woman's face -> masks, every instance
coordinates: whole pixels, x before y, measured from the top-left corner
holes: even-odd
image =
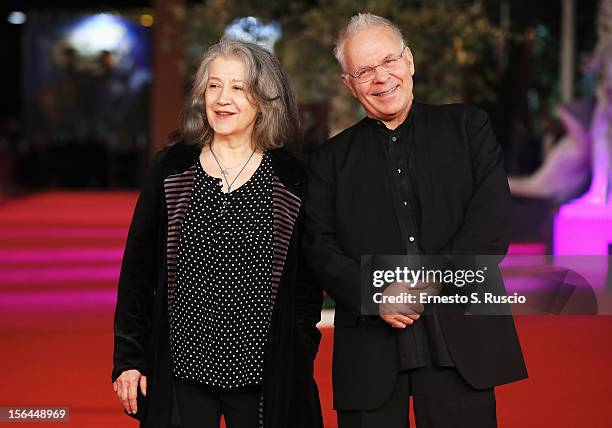
[[[206,116],[209,123],[216,135],[229,136],[237,138],[245,138],[250,140],[258,112],[257,106],[250,99],[246,85],[246,72],[244,63],[236,58],[219,56],[210,63],[208,70],[208,79],[205,92],[205,100]]]

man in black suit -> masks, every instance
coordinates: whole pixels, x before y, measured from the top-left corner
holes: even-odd
[[[360,281],[361,255],[472,255],[489,254],[501,261],[509,244],[510,198],[501,153],[485,111],[463,105],[431,106],[412,100],[414,65],[411,50],[405,45],[400,30],[388,20],[368,13],[354,16],[341,34],[334,52],[342,68],[341,79],[363,107],[368,116],[331,139],[312,155],[305,204],[304,254],[329,295],[336,301],[333,368],[334,407],[337,411],[339,428],[408,428],[408,399],[412,395],[418,428],[488,428],[497,426],[494,386],[524,379],[527,375],[512,316],[474,316],[435,311],[429,306],[409,305],[374,316],[363,311]],[[484,286],[503,291],[503,284],[496,265]]]

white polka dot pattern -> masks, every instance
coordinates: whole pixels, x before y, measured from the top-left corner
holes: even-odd
[[[171,345],[174,376],[181,379],[197,381],[214,387],[231,388],[261,384],[262,378],[264,348],[269,326],[271,303],[271,280],[274,253],[273,232],[272,169],[266,152],[258,169],[245,184],[228,194],[222,193],[219,179],[207,175],[200,166],[196,166],[191,198],[181,226],[176,265],[176,274],[170,316]]]

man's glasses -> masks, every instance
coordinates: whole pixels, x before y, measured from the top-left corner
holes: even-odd
[[[354,78],[357,82],[362,83],[368,82],[374,78],[376,74],[376,68],[380,67],[386,72],[390,72],[396,70],[399,65],[402,56],[407,46],[405,46],[402,50],[399,55],[388,57],[381,63],[377,65],[369,67],[359,69],[355,74],[347,73],[350,77]]]

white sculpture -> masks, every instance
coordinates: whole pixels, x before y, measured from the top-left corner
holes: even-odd
[[[564,106],[559,107],[558,114],[567,132],[551,150],[540,168],[533,175],[522,177],[508,177],[511,193],[516,196],[544,198],[551,199],[559,203],[566,202],[576,196],[584,186],[587,179],[591,175],[591,184],[588,191],[573,203],[604,204],[612,204],[612,0],[602,0],[598,16],[598,43],[594,52],[593,65],[598,71],[598,79],[595,108],[589,123],[582,123]]]

